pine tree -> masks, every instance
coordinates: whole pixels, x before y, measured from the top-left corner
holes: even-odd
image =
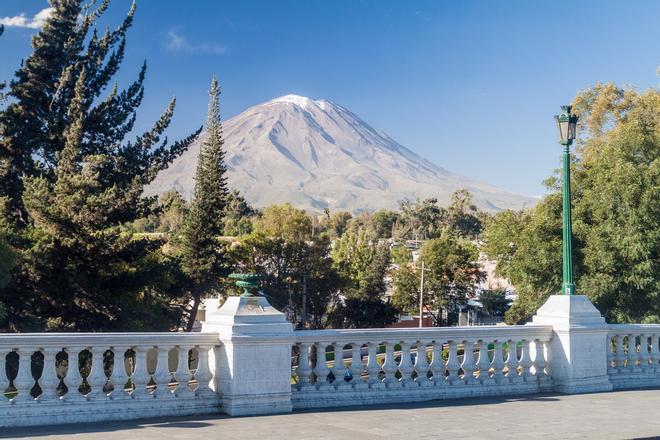
[[[190,279],[192,287],[189,292],[192,305],[188,318],[187,331],[191,330],[202,296],[217,288],[220,278],[226,274],[225,247],[220,239],[224,230],[224,219],[229,192],[227,188],[224,145],[219,105],[220,90],[217,79],[213,77],[211,85],[205,137],[201,147],[196,171],[194,195],[188,217],[185,222],[182,237],[182,268]]]
[[[105,99],[101,97],[123,60],[126,32],[132,22],[135,5],[118,28],[99,37],[94,30],[88,35],[93,23],[108,8],[107,0],[94,10],[80,6],[81,0],[53,0],[54,13],[33,40],[34,51],[18,71],[9,88],[11,103],[0,115],[0,201],[5,208],[2,221],[12,225],[11,244],[18,254],[18,264],[8,285],[0,289],[0,301],[7,306],[8,326],[13,329],[72,329],[81,330],[155,328],[166,329],[180,318],[177,306],[180,279],[178,266],[160,251],[163,242],[122,233],[121,226],[146,216],[155,208],[155,198],[142,198],[143,187],[190,145],[199,132],[171,145],[160,139],[172,119],[175,103],[173,99],[151,130],[126,143],[125,138],[132,129],[142,97],[146,66],[142,67],[138,79],[122,92],[111,86]]]
[[[126,136],[133,130],[137,110],[143,98],[146,62],[142,67],[136,80],[125,90],[119,92],[116,84],[100,99],[119,69],[125,53],[127,31],[132,25],[136,7],[134,3],[120,26],[101,35],[93,27],[96,21],[108,8],[110,1],[105,0],[95,10],[78,0],[51,0],[53,12],[32,42],[33,52],[25,61],[10,84],[8,95],[12,98],[12,102],[0,116],[0,195],[9,197],[9,211],[14,223],[22,227],[28,222],[23,204],[23,177],[42,175],[54,182],[58,154],[65,146],[64,130],[70,125],[68,108],[73,98],[75,85],[82,68],[86,71],[84,108],[80,150],[83,155],[112,155],[128,164],[123,168],[117,167],[109,178],[125,181],[135,179],[140,172],[141,177],[135,184],[143,185],[153,179],[156,173],[187,148],[198,133],[168,147],[167,140],[159,144],[160,137],[170,123],[175,103],[174,98],[153,128],[139,137],[136,142],[121,146]],[[136,201],[144,207],[137,196]]]

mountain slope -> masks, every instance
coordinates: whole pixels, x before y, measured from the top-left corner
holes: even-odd
[[[400,200],[430,197],[436,197],[440,203],[446,205],[452,192],[461,188],[468,188],[473,194],[475,204],[485,210],[493,211],[510,208],[515,209],[534,204],[535,199],[506,191],[450,172],[422,158],[398,143],[384,133],[374,129],[344,107],[325,100],[314,100],[296,95],[287,95],[253,107],[224,123],[226,155],[230,187],[239,189],[250,202],[259,207],[275,203],[290,202],[295,206],[317,211],[327,207],[332,210],[367,211],[383,208],[395,208]],[[147,190],[148,195],[176,189],[189,199],[194,187],[194,175],[201,141],[199,140],[166,170],[162,171]]]

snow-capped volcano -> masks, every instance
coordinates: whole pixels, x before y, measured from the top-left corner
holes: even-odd
[[[516,209],[534,204],[535,198],[515,194],[450,172],[428,161],[398,143],[383,132],[375,129],[344,107],[327,100],[316,100],[296,95],[286,95],[252,107],[223,123],[230,188],[239,189],[246,199],[258,207],[278,203],[289,202],[295,206],[315,211],[328,207],[332,210],[369,211],[381,208],[396,208],[400,200],[431,197],[437,198],[441,204],[448,204],[451,192],[464,187],[472,192],[476,205],[487,210]],[[162,171],[148,189],[149,195],[175,189],[188,199],[193,192],[195,171],[201,140],[198,140],[166,170]]]

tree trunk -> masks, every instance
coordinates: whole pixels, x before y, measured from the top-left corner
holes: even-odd
[[[198,312],[201,301],[201,293],[197,292],[193,294],[193,305],[189,315],[188,320],[186,327],[186,332],[191,332]]]

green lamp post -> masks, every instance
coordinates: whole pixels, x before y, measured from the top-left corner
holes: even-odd
[[[562,115],[555,115],[555,120],[557,124],[559,137],[559,143],[564,146],[563,155],[563,281],[562,290],[565,295],[575,295],[575,286],[573,281],[572,266],[572,230],[571,207],[570,174],[570,146],[576,137],[576,125],[578,120],[578,116],[571,114],[571,105],[561,106],[562,111]]]

